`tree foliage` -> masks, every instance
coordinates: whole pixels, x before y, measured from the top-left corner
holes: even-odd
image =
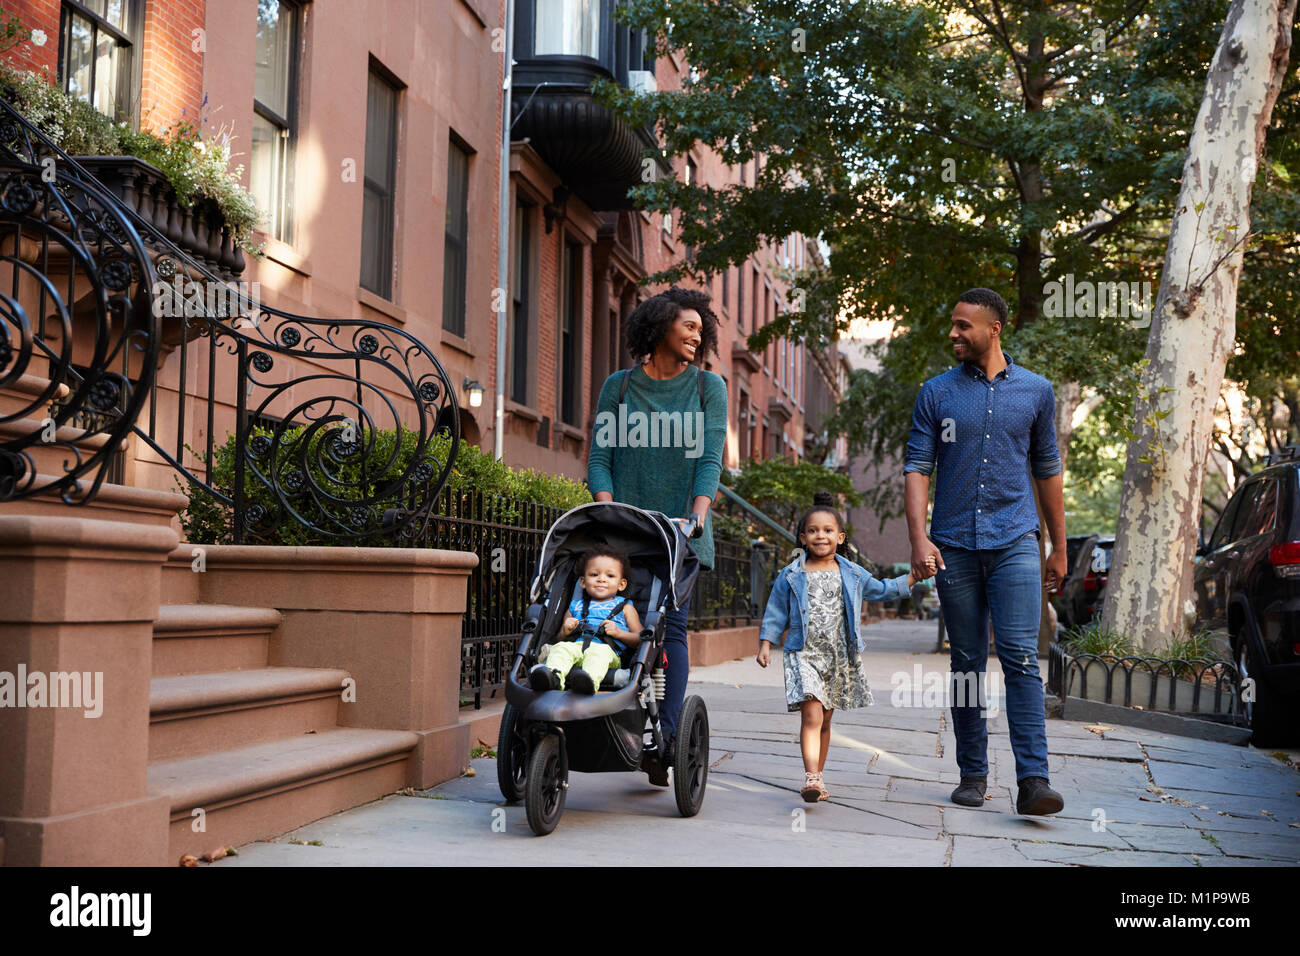
[[[1130,417],[1147,330],[1141,316],[1045,315],[1048,284],[1069,275],[1078,281],[1158,284],[1187,141],[1227,6],[1226,0],[1107,0],[1091,3],[918,0],[908,4],[879,0],[748,0],[634,0],[616,14],[653,35],[656,54],[680,50],[693,70],[683,87],[640,96],[610,83],[597,83],[597,96],[634,124],[654,124],[666,154],[677,156],[702,143],[736,166],[762,156],[752,186],[659,179],[631,190],[645,209],[674,210],[692,257],[645,279],[649,283],[710,276],[794,232],[820,237],[831,249],[830,268],[788,275],[804,293],[806,312],[784,314],[749,337],[752,350],[781,335],[819,348],[862,318],[892,318],[896,334],[876,347],[879,369],[858,372],[831,425],[875,461],[899,461],[919,384],[953,363],[945,336],[953,302],[966,287],[987,286],[1000,290],[1013,310],[1004,345],[1013,358],[1057,383],[1077,382],[1105,397],[1093,410],[1111,434],[1120,434]],[[1238,329],[1240,349],[1227,374],[1258,396],[1277,393],[1300,358],[1300,330],[1295,322],[1297,260],[1300,87],[1293,69],[1273,115],[1266,162],[1258,170]],[[868,491],[868,503],[883,514],[898,512],[902,480],[892,475]]]

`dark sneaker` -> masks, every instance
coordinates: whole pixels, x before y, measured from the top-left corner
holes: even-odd
[[[650,784],[661,787],[668,787],[670,783],[667,767],[660,761],[657,753],[650,752],[644,755],[641,764],[641,769],[647,773]]]
[[[1056,813],[1063,809],[1064,803],[1062,796],[1050,788],[1048,779],[1040,777],[1027,777],[1019,782],[1016,810],[1020,815],[1046,815]]]
[[[565,688],[577,693],[587,695],[594,695],[596,691],[594,683],[590,675],[580,667],[576,666],[567,673],[565,680]]]
[[[559,673],[543,664],[537,664],[529,671],[529,684],[534,691],[543,692],[561,688]]]
[[[987,782],[987,777],[962,777],[959,785],[952,793],[950,798],[953,803],[963,806],[972,807],[980,807],[984,805]]]

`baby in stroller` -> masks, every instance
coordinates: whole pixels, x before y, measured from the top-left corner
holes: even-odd
[[[611,666],[620,661],[622,654],[640,641],[641,622],[634,605],[620,595],[627,589],[629,562],[625,555],[610,548],[596,548],[585,555],[580,566],[580,592],[575,594],[567,609],[562,630],[564,636],[579,630],[581,639],[551,644],[545,661],[537,664],[529,672],[529,685],[537,692],[567,688],[582,694],[594,694]]]

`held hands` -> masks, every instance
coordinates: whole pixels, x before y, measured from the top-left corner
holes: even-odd
[[[937,573],[937,569],[945,569],[941,553],[937,547],[927,537],[920,543],[913,546],[911,558],[912,569],[911,573],[914,580],[923,580]]]
[[[914,587],[918,581],[927,579],[936,573],[936,565],[934,556],[932,555],[925,558],[925,569],[927,573],[922,576],[918,576],[914,571],[909,573],[908,580],[908,584],[909,588]]]
[[[758,652],[756,656],[756,661],[761,667],[766,668],[770,661],[770,642],[766,641],[762,641]]]

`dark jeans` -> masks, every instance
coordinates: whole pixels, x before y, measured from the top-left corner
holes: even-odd
[[[995,645],[1006,686],[1006,714],[1018,781],[1031,776],[1048,778],[1048,752],[1045,728],[1043,687],[1039,671],[1037,643],[1042,594],[1038,539],[1032,532],[1004,549],[972,550],[940,545],[945,568],[937,573],[936,580],[951,649],[950,665],[956,686],[961,675],[976,672],[982,688],[987,668],[990,618],[993,628]],[[987,777],[988,719],[981,714],[980,702],[953,685],[952,714],[958,767],[963,777]]]
[[[687,641],[687,621],[690,603],[689,598],[680,610],[672,610],[665,613],[665,650],[668,662],[665,674],[665,698],[660,705],[660,725],[666,741],[676,733],[676,725],[684,700],[689,671],[689,649]]]

